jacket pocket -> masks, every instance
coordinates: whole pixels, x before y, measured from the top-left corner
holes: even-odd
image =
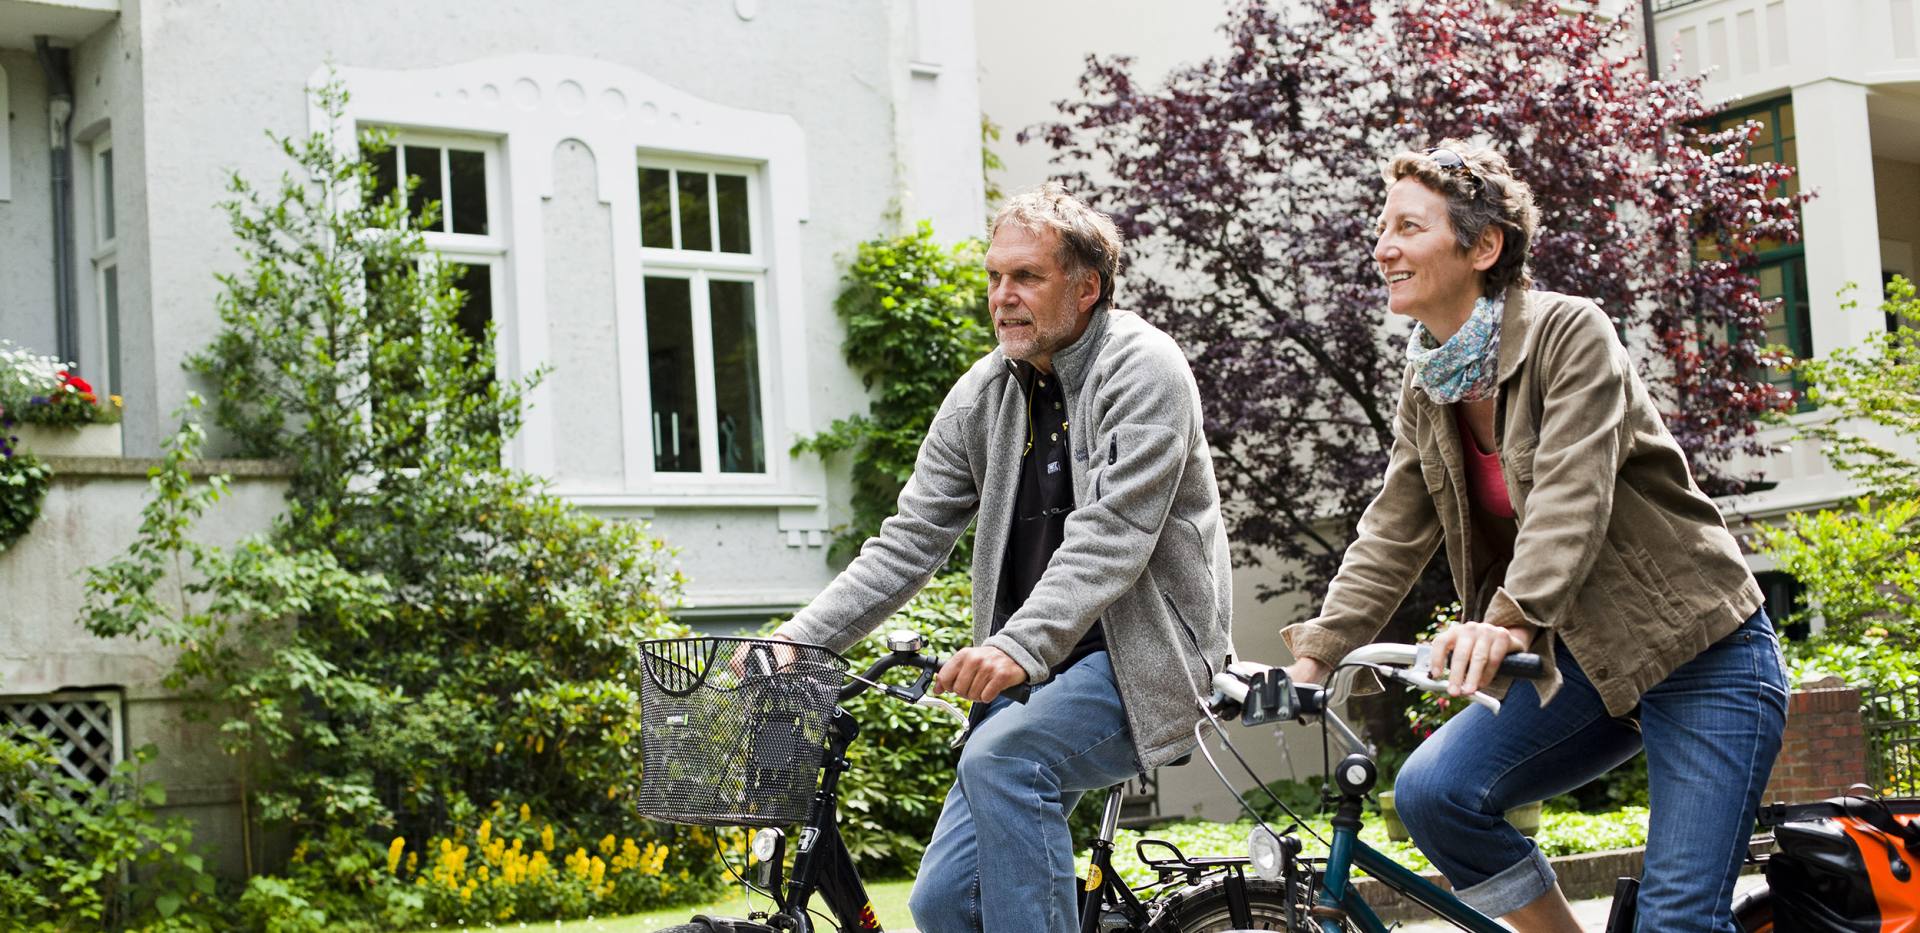
[[[1517,487],[1532,488],[1534,481],[1535,458],[1537,451],[1537,443],[1533,441],[1518,443],[1501,453],[1502,469],[1511,475]]]
[[[1205,650],[1200,645],[1197,634],[1185,619],[1172,595],[1162,590],[1161,595],[1177,624],[1185,634],[1206,671],[1206,682],[1211,683],[1214,672]]]
[[[1423,455],[1421,459],[1420,468],[1427,490],[1431,493],[1438,493],[1445,489],[1448,477],[1444,461],[1437,455]]]

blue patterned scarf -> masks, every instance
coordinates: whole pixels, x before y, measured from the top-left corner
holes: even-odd
[[[1501,316],[1501,305],[1485,296],[1476,301],[1472,316],[1445,344],[1434,346],[1434,336],[1421,324],[1416,321],[1408,343],[1407,356],[1414,369],[1414,381],[1437,405],[1491,398],[1496,390]]]

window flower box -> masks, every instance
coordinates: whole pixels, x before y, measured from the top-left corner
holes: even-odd
[[[51,425],[28,423],[19,423],[10,430],[18,439],[19,447],[43,459],[51,457],[122,457],[122,426],[118,423],[97,423],[73,425]]]

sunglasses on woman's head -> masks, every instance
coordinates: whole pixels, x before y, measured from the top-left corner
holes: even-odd
[[[1423,150],[1423,154],[1433,160],[1437,166],[1443,170],[1465,178],[1469,181],[1472,190],[1470,196],[1476,197],[1484,190],[1485,182],[1472,168],[1462,156],[1450,149],[1442,147],[1431,147]]]

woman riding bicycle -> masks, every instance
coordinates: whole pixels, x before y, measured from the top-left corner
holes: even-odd
[[[1387,283],[1389,311],[1414,319],[1392,451],[1382,490],[1365,511],[1318,617],[1285,629],[1294,680],[1324,684],[1330,664],[1373,638],[1442,543],[1468,622],[1448,628],[1434,642],[1433,673],[1457,694],[1504,689],[1488,673],[1510,652],[1536,651],[1548,661],[1548,679],[1511,685],[1501,715],[1470,707],[1432,735],[1405,764],[1395,785],[1397,807],[1415,841],[1468,904],[1523,931],[1580,930],[1539,848],[1503,821],[1506,808],[1566,793],[1646,749],[1651,811],[1638,929],[1731,932],[1729,898],[1784,727],[1786,691],[1779,651],[1758,587],[1714,504],[1699,490],[1607,316],[1589,299],[1532,290],[1527,260],[1538,217],[1530,189],[1497,152],[1449,141],[1438,148],[1396,155],[1382,171],[1390,186],[1372,255]]]

